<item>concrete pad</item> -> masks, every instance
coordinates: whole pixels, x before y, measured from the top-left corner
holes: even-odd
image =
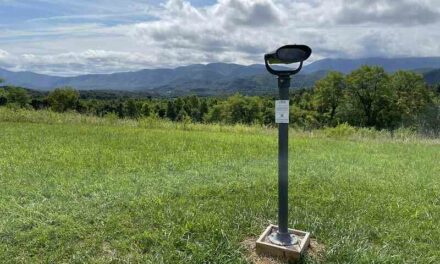
[[[268,236],[278,230],[278,226],[274,225],[269,225],[259,238],[256,243],[256,248],[257,254],[279,258],[285,260],[292,261],[296,261],[300,259],[302,255],[306,252],[309,246],[310,240],[310,233],[303,231],[293,229],[289,229],[289,233],[294,234],[298,239],[298,243],[294,245],[290,246],[282,246],[276,245],[270,242]]]

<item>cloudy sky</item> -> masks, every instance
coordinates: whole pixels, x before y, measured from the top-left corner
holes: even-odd
[[[0,0],[0,67],[12,70],[26,70],[55,75],[74,75],[88,73],[106,73],[147,68],[170,67],[197,63],[226,62],[245,64],[262,63],[262,54],[284,44],[293,43],[308,44],[313,50],[312,61],[328,57],[350,58],[380,56],[392,57],[413,56],[440,56],[440,0],[221,0],[94,0]]]

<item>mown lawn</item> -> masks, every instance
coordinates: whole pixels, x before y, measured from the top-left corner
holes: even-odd
[[[128,126],[81,124],[52,124],[0,122],[0,263],[230,263],[247,263],[246,251],[241,242],[251,237],[257,237],[269,223],[276,223],[277,209],[277,152],[276,133],[224,132],[137,128]],[[304,263],[440,263],[440,144],[427,142],[405,142],[389,140],[345,140],[299,136],[290,138],[290,226],[311,232],[314,238],[325,247],[324,255],[317,259],[305,257]]]

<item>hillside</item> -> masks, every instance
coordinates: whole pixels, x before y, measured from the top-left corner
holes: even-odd
[[[173,69],[148,69],[132,72],[127,72],[108,74],[93,74],[70,77],[58,77],[26,72],[13,72],[5,70],[0,70],[0,77],[5,79],[7,83],[30,88],[47,90],[62,86],[71,86],[81,90],[105,89],[118,90],[148,90],[168,85],[175,87],[176,84],[203,82],[219,82],[221,83],[230,82],[237,78],[243,78],[265,73],[265,68],[260,65],[245,66],[233,64],[213,63],[214,64],[202,65],[197,64]]]
[[[440,83],[440,69],[436,69],[436,70],[429,71],[425,73],[424,72],[424,77],[427,83],[431,84],[435,84]]]
[[[80,90],[111,90],[134,91],[149,91],[156,94],[173,96],[190,94],[207,95],[220,95],[238,92],[249,94],[273,93],[276,86],[275,77],[268,73],[263,65],[244,65],[220,63],[212,63],[207,65],[198,64],[170,69],[147,69],[138,71],[107,74],[93,74],[70,77],[63,77],[51,76],[29,72],[14,72],[0,69],[0,77],[6,80],[7,84],[25,87],[40,90],[50,90],[57,87],[70,86]],[[309,87],[331,70],[340,71],[346,73],[358,68],[362,65],[376,65],[384,67],[387,71],[392,72],[398,70],[413,70],[428,76],[426,80],[430,83],[440,82],[440,77],[431,71],[440,69],[440,57],[431,57],[429,58],[397,58],[393,59],[385,58],[349,59],[325,59],[314,62],[306,66],[300,74],[294,77],[292,86],[296,88]]]
[[[268,73],[263,65],[254,65],[246,66],[234,64],[215,63],[204,65],[193,65],[171,69],[155,69],[121,73],[85,75],[73,77],[57,77],[25,72],[14,72],[3,70],[0,71],[0,77],[6,80],[6,83],[38,90],[50,90],[57,87],[70,86],[80,90],[110,90],[133,91],[147,91],[153,94],[172,96],[192,94],[202,95],[225,95],[240,92],[244,94],[264,94],[276,92],[276,78]],[[325,74],[323,71],[310,74],[300,74],[294,77],[292,85],[297,88],[310,86]]]
[[[328,71],[337,71],[345,73],[348,73],[364,65],[374,65],[383,67],[387,72],[393,72],[399,70],[406,70],[427,69],[431,70],[440,68],[440,57],[419,57],[397,58],[381,58],[377,57],[377,58],[344,59],[332,59],[328,58],[314,62],[304,68],[304,73],[307,73],[325,70]]]

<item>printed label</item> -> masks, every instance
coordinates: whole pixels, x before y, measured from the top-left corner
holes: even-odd
[[[276,100],[275,103],[275,122],[278,123],[289,123],[289,100]]]

